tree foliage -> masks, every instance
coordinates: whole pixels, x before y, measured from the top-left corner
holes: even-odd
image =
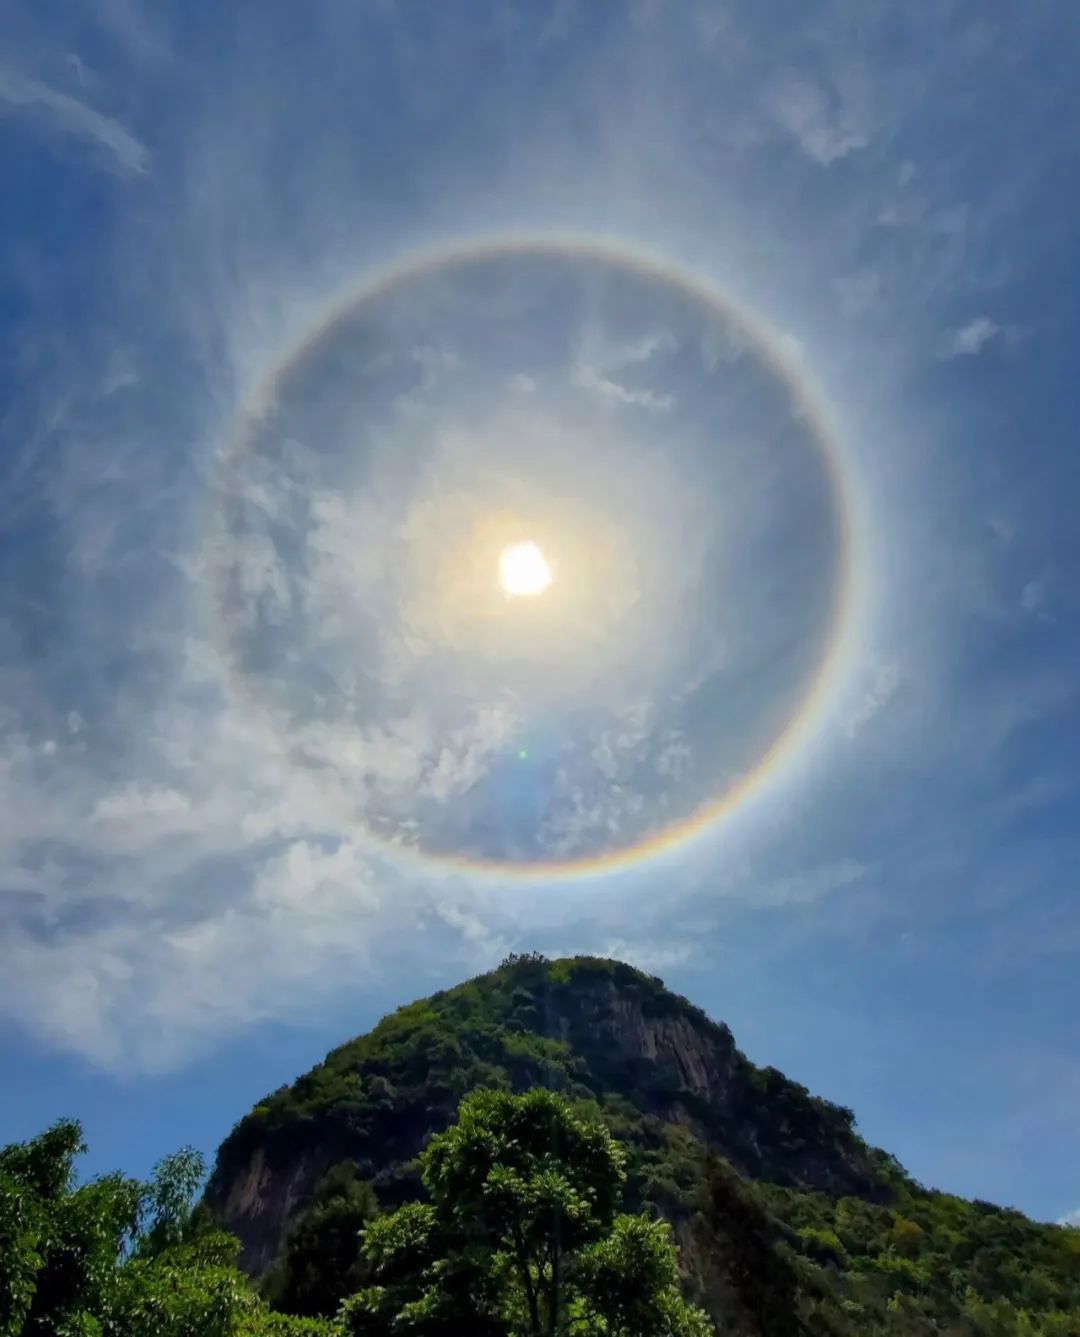
[[[803,1294],[813,1291],[836,1302],[836,1330],[858,1334],[932,1332],[952,1324],[951,1331],[981,1337],[1080,1337],[1080,1231],[1033,1222],[1016,1211],[927,1190],[909,1182],[899,1185],[891,1204],[875,1204],[848,1197],[837,1199],[760,1184],[752,1190],[773,1216],[791,1227]]]
[[[74,1165],[84,1149],[79,1125],[64,1121],[31,1141],[0,1150],[0,1337],[377,1337],[381,1334],[471,1334],[478,1337],[703,1337],[712,1330],[703,1315],[683,1301],[667,1224],[617,1213],[625,1181],[624,1155],[605,1126],[544,1089],[521,1096],[483,1090],[463,1103],[457,1124],[432,1140],[423,1158],[423,1182],[430,1199],[379,1217],[375,1197],[354,1166],[338,1166],[324,1177],[291,1235],[286,1266],[265,1288],[277,1302],[338,1316],[324,1319],[274,1312],[236,1267],[238,1242],[218,1229],[195,1201],[203,1176],[202,1159],[189,1148],[161,1160],[148,1184],[118,1174],[78,1183]]]
[[[296,1337],[334,1332],[327,1324],[313,1325],[271,1314],[236,1268],[237,1240],[212,1228],[206,1216],[192,1206],[204,1173],[202,1158],[188,1148],[160,1162],[149,1184],[116,1173],[78,1184],[75,1172],[76,1158],[85,1150],[78,1123],[63,1120],[33,1140],[0,1149],[0,1337],[221,1337]]]
[[[687,1304],[680,1293],[676,1251],[670,1240],[670,1228],[665,1221],[651,1220],[642,1215],[621,1215],[616,1218],[609,1233],[583,1250],[575,1267],[576,1296],[571,1300],[569,1330],[576,1334],[594,1334],[598,1337],[708,1337],[714,1330],[702,1311]]]
[[[422,1179],[430,1201],[407,1205],[371,1224],[365,1232],[365,1248],[378,1283],[360,1294],[346,1309],[352,1333],[371,1335],[406,1331],[426,1335],[466,1331],[503,1337],[587,1337],[695,1337],[712,1331],[703,1314],[687,1305],[678,1289],[675,1256],[665,1223],[616,1214],[625,1179],[624,1154],[601,1122],[583,1117],[568,1101],[545,1089],[517,1096],[497,1091],[479,1091],[462,1102],[458,1123],[432,1140],[422,1158]]]
[[[677,1229],[689,1291],[724,1331],[776,1337],[809,1331],[853,1337],[937,1332],[979,1337],[1003,1331],[1080,1337],[1080,1232],[1028,1220],[1018,1213],[933,1192],[913,1182],[894,1158],[859,1139],[850,1110],[817,1098],[773,1068],[757,1067],[738,1051],[729,1032],[651,977],[618,962],[582,957],[552,961],[528,954],[507,959],[498,970],[397,1010],[367,1034],[337,1049],[302,1079],[271,1094],[238,1124],[221,1149],[210,1201],[222,1202],[255,1150],[282,1166],[329,1145],[359,1163],[385,1204],[395,1206],[424,1194],[414,1160],[429,1133],[449,1127],[462,1098],[480,1087],[518,1093],[539,1085],[555,1090],[602,1121],[625,1149],[624,1209],[664,1215]],[[616,1019],[627,1018],[632,1032],[666,1024],[714,1060],[724,1095],[714,1100],[690,1089],[677,1064],[655,1062],[611,1042]]]
[[[209,1190],[210,1200],[220,1200],[256,1146],[272,1157],[285,1157],[330,1143],[349,1147],[348,1158],[406,1171],[428,1130],[449,1127],[464,1096],[482,1087],[520,1092],[542,1085],[575,1100],[595,1101],[629,1151],[628,1190],[634,1206],[649,1203],[648,1183],[664,1160],[665,1188],[674,1187],[687,1204],[694,1195],[685,1161],[667,1156],[664,1144],[672,1113],[689,1114],[759,1176],[790,1183],[790,1166],[808,1154],[860,1162],[868,1151],[851,1130],[851,1112],[816,1097],[774,1069],[758,1069],[736,1048],[730,1030],[666,989],[661,980],[619,962],[588,957],[550,961],[532,954],[510,957],[498,970],[401,1008],[382,1020],[371,1032],[335,1049],[312,1072],[268,1095],[236,1125],[222,1145]],[[631,1063],[596,1026],[596,1009],[613,997],[648,1021],[685,1023],[729,1065],[738,1108],[734,1119],[691,1093],[675,1073],[646,1060]],[[402,1197],[415,1190],[406,1183]]]
[[[552,962],[530,956],[510,960],[492,974],[403,1009],[293,1085],[270,1096],[241,1123],[220,1154],[216,1192],[193,1208],[203,1162],[188,1149],[162,1160],[148,1184],[118,1174],[80,1182],[76,1172],[83,1141],[77,1124],[63,1121],[31,1141],[0,1150],[0,1337],[234,1337],[468,1333],[489,1337],[555,1332],[561,1337],[666,1334],[695,1337],[704,1321],[683,1296],[706,1309],[719,1331],[745,1337],[910,1337],[1080,1337],[1080,1230],[1033,1222],[1014,1211],[927,1190],[912,1181],[894,1159],[860,1141],[849,1113],[741,1056],[727,1030],[628,966],[586,958]],[[282,1256],[256,1292],[236,1266],[237,1241],[215,1229],[212,1209],[256,1147],[270,1165],[286,1166],[308,1151],[339,1158],[294,1220]],[[665,1042],[696,1044],[724,1084],[722,1101],[688,1091],[677,1065],[650,1064],[613,1042],[612,1019],[625,1019],[632,1037],[671,1022]],[[461,1098],[484,1087],[452,1126]],[[829,1191],[811,1191],[816,1169]],[[519,1103],[512,1094],[545,1087]]]

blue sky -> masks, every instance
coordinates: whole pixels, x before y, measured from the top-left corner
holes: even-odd
[[[1080,36],[1068,4],[796,5],[443,1],[165,6],[103,0],[91,7],[24,3],[0,20],[0,892],[1,1138],[25,1136],[61,1113],[85,1118],[95,1167],[138,1170],[184,1140],[210,1150],[251,1103],[393,1006],[496,964],[508,950],[597,951],[639,962],[732,1026],[745,1051],[856,1110],[861,1130],[927,1182],[1055,1219],[1080,1208],[1077,855],[1080,766],[1076,264]],[[852,524],[851,579],[841,646],[804,729],[754,791],[695,838],[609,872],[569,879],[452,867],[448,853],[533,862],[628,849],[739,780],[798,705],[839,580],[837,486]],[[594,238],[620,260],[560,251],[415,274],[372,305],[345,301],[403,259],[493,236]],[[550,594],[526,611],[487,600],[487,553],[533,525],[560,564]],[[800,397],[808,387],[828,421],[833,483]],[[293,355],[331,310],[347,312],[304,360]],[[670,277],[651,280],[625,258],[645,253]],[[706,289],[746,315],[717,315]]]

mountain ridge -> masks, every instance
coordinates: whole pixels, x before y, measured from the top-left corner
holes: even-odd
[[[242,1265],[253,1275],[265,1275],[280,1263],[292,1232],[327,1179],[343,1167],[373,1189],[383,1210],[421,1195],[415,1159],[430,1137],[452,1123],[462,1096],[480,1087],[555,1089],[604,1120],[628,1150],[627,1207],[664,1216],[671,1222],[682,1253],[687,1288],[728,1331],[753,1335],[802,1331],[843,1334],[933,1332],[1012,1334],[992,1307],[1050,1315],[1047,1328],[1019,1326],[1014,1331],[1080,1337],[1080,1233],[1029,1222],[1020,1213],[925,1190],[888,1153],[868,1145],[855,1131],[853,1111],[816,1096],[772,1067],[757,1067],[739,1050],[729,1029],[643,971],[602,957],[509,956],[497,969],[399,1008],[366,1033],[337,1047],[309,1072],[260,1101],[223,1141],[205,1198],[213,1214],[242,1241]]]
[[[269,1264],[293,1209],[337,1159],[353,1159],[391,1203],[400,1198],[396,1182],[429,1135],[450,1123],[460,1098],[477,1085],[508,1085],[516,1091],[543,1084],[585,1101],[597,1101],[617,1117],[617,1096],[628,1088],[638,1092],[634,1102],[646,1117],[681,1127],[748,1176],[808,1189],[880,1199],[888,1194],[869,1150],[853,1132],[852,1112],[816,1097],[772,1068],[757,1068],[738,1050],[728,1027],[664,987],[662,981],[617,961],[586,956],[551,961],[529,956],[508,958],[498,969],[395,1010],[366,1034],[340,1045],[309,1073],[259,1103],[223,1143],[207,1198],[243,1243],[245,1263],[257,1271]],[[480,1022],[486,1004],[501,1003],[505,1034],[495,1035]],[[241,1148],[254,1144],[255,1155],[237,1180]],[[382,1164],[375,1164],[370,1148],[378,1147]]]

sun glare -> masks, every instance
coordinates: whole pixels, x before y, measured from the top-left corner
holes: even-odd
[[[552,582],[552,574],[541,550],[535,542],[526,541],[510,545],[502,551],[499,561],[499,582],[507,597],[537,596],[544,592]]]

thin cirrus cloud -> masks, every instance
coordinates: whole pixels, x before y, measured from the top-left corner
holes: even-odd
[[[41,123],[45,129],[55,135],[81,142],[96,152],[103,163],[122,174],[138,176],[148,172],[151,160],[150,150],[121,122],[96,110],[86,102],[18,72],[0,68],[0,106],[6,105],[10,113],[20,113]]]
[[[673,394],[657,391],[647,385],[628,385],[618,378],[618,373],[628,369],[645,368],[646,377],[648,365],[655,355],[675,352],[678,344],[669,330],[658,330],[627,344],[589,349],[577,362],[573,373],[575,384],[626,405],[663,412],[671,409],[675,402]]]
[[[797,78],[789,78],[780,83],[769,96],[768,105],[778,127],[793,139],[804,153],[818,165],[826,167],[866,147],[871,141],[873,128],[862,96],[855,85],[837,88],[830,93],[816,83]]]
[[[950,333],[945,340],[940,355],[944,359],[977,356],[987,345],[1003,336],[1006,330],[988,315],[979,315]]]

